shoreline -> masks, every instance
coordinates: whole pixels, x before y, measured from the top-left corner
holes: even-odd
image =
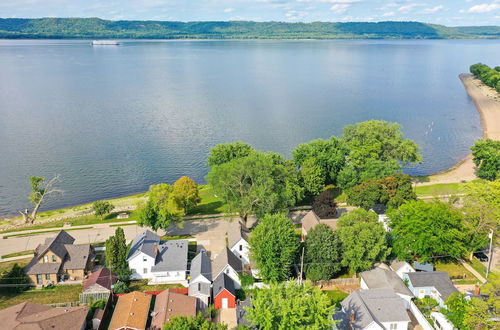
[[[461,73],[459,77],[463,84],[465,89],[472,100],[480,116],[481,124],[483,132],[483,138],[487,138],[495,140],[500,140],[500,94],[493,89],[487,86],[477,79],[471,74]],[[416,183],[420,186],[442,183],[452,183],[468,181],[477,179],[475,172],[475,166],[472,160],[472,153],[447,170],[437,173],[429,175],[429,182]]]

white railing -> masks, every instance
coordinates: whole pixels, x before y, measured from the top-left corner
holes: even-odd
[[[434,330],[434,327],[432,327],[425,317],[415,304],[414,305],[413,301],[410,301],[410,310],[417,320],[424,330]]]

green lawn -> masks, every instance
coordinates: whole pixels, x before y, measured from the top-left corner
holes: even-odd
[[[332,305],[339,307],[342,300],[344,300],[349,294],[345,292],[338,290],[323,290],[324,293],[330,298]]]
[[[13,265],[17,263],[19,266],[23,267],[27,265],[31,260],[33,258],[23,258],[25,259],[13,260],[15,261],[0,262],[0,274],[1,274],[7,271],[10,271]]]
[[[226,211],[227,207],[222,200],[215,195],[211,187],[207,185],[199,186],[200,190],[199,189],[201,199],[200,203],[190,211],[188,215],[201,215],[222,213]]]
[[[486,278],[486,266],[483,265],[477,258],[473,257],[472,261],[468,261],[468,264],[472,266],[476,271],[484,277]]]
[[[0,310],[26,301],[42,304],[46,304],[70,302],[74,302],[79,301],[79,295],[82,291],[82,285],[60,285],[51,288],[43,289],[32,289],[19,293],[8,293],[0,291]]]
[[[438,184],[422,186],[416,186],[416,192],[417,196],[428,196],[447,195],[451,195],[460,193],[460,188],[463,183],[450,183],[446,184]]]
[[[165,284],[151,285],[147,285],[148,281],[147,280],[143,280],[141,281],[131,281],[129,287],[130,291],[150,291],[163,290],[171,288],[183,288],[183,286],[179,284]]]
[[[28,255],[33,255],[34,251],[35,250],[28,250],[30,251],[25,251],[14,253],[4,255],[0,256],[3,258],[1,259],[5,259],[13,257]]]
[[[461,264],[457,261],[453,262],[451,261],[447,262],[441,261],[434,264],[436,271],[443,271],[447,272],[449,276],[452,280],[455,279],[460,279],[460,284],[474,284],[479,280]]]

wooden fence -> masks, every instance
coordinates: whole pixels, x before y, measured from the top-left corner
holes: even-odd
[[[110,295],[110,292],[89,292],[85,293],[84,291],[84,293],[80,293],[79,298],[81,303],[84,304],[90,304],[93,302],[100,300],[108,300]]]

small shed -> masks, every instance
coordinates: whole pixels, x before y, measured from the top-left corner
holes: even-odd
[[[127,219],[129,218],[129,214],[125,212],[121,212],[123,213],[119,213],[117,216],[117,219]]]
[[[213,285],[214,307],[218,309],[236,308],[236,293],[234,283],[232,279],[224,273],[222,273],[214,280]]]
[[[417,271],[432,272],[434,271],[434,267],[433,264],[427,263],[423,263],[417,262],[415,261],[413,265],[414,269]]]

